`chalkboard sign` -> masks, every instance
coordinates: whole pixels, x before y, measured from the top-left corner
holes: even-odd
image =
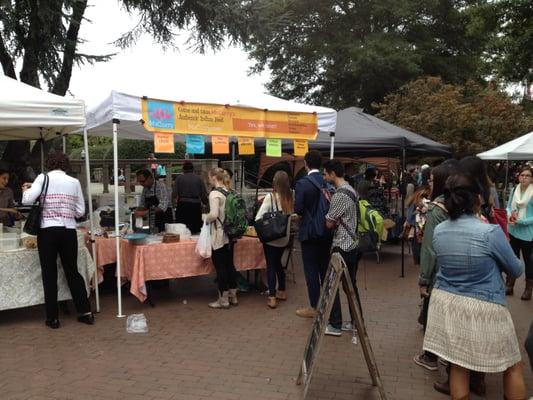
[[[304,390],[303,397],[306,397],[316,360],[321,344],[335,298],[341,281],[345,292],[347,296],[352,319],[355,323],[363,352],[372,381],[373,385],[377,386],[382,400],[386,400],[386,395],[378,370],[362,318],[360,310],[360,304],[358,303],[348,270],[344,261],[338,253],[334,253],[331,258],[330,263],[323,282],[320,296],[316,311],[317,311],[304,353],[303,361],[297,381],[298,385],[304,384]]]

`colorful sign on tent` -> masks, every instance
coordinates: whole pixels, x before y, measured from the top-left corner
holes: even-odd
[[[149,131],[160,131],[172,133],[245,137],[255,137],[316,140],[318,117],[316,113],[308,113],[273,111],[236,106],[180,102],[176,103],[165,102],[142,99],[142,108],[144,127]]]
[[[171,130],[175,129],[175,123],[174,108],[173,103],[169,102],[151,101],[147,103],[146,110],[146,114],[144,117],[148,125],[152,127],[155,131],[160,130]]]
[[[243,137],[239,137],[238,140],[239,151],[239,155],[254,155],[255,153],[254,140],[253,138]]]
[[[281,157],[282,153],[282,143],[281,139],[267,139],[266,142],[266,155],[272,157]]]
[[[205,137],[201,135],[187,135],[186,140],[186,153],[189,154],[205,154]]]
[[[154,153],[175,153],[174,140],[174,135],[169,133],[154,132]]]
[[[306,140],[294,140],[294,155],[297,156],[305,156],[305,155],[308,151],[308,141]]]
[[[215,154],[229,154],[229,137],[227,136],[212,136],[211,140],[212,142],[212,153]]]

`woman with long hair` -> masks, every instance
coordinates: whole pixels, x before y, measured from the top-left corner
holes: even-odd
[[[449,220],[444,221],[435,228],[433,241],[438,267],[437,275],[430,302],[427,327],[424,340],[424,349],[451,363],[450,380],[451,399],[469,399],[471,371],[486,373],[504,373],[504,393],[506,399],[526,399],[520,350],[511,315],[506,307],[505,286],[501,275],[503,271],[516,278],[522,274],[523,264],[515,255],[501,228],[497,225],[484,223],[478,216],[483,204],[482,189],[470,175],[461,173],[448,178],[445,204],[449,215]]]
[[[498,197],[496,189],[488,174],[486,164],[483,160],[476,156],[468,156],[461,159],[459,163],[461,169],[472,177],[480,187],[482,199],[481,215],[488,220],[492,220],[493,209],[499,205]]]
[[[48,173],[38,175],[33,183],[25,183],[22,188],[23,192],[22,203],[28,205],[33,204],[40,196],[42,207],[40,230],[37,236],[37,244],[42,273],[46,312],[46,319],[45,324],[52,329],[57,329],[60,325],[58,318],[57,258],[59,256],[78,315],[78,321],[90,325],[94,323],[94,317],[92,313],[84,280],[77,269],[78,243],[76,229],[76,218],[82,217],[85,212],[85,205],[80,183],[77,179],[71,177],[66,174],[69,166],[69,161],[66,155],[60,151],[50,154],[46,162]]]
[[[533,172],[532,168],[528,166],[524,166],[520,170],[518,177],[519,183],[513,190],[507,205],[508,227],[511,245],[516,255],[519,257],[521,252],[525,263],[526,284],[521,300],[531,300],[533,289],[533,262],[532,258],[533,254],[533,183]],[[507,278],[507,294],[511,295],[513,292],[515,280],[509,276]]]
[[[407,211],[405,227],[406,234],[411,246],[414,262],[417,267],[420,263],[420,252],[428,207],[431,190],[430,186],[422,186],[415,190],[415,191],[411,197],[406,200]]]
[[[229,189],[226,185],[230,179],[226,171],[220,168],[215,168],[209,171],[209,181],[213,188],[209,195],[210,213],[202,215],[202,219],[210,225],[212,248],[212,259],[216,270],[218,286],[219,296],[218,300],[209,304],[209,307],[217,309],[226,309],[233,305],[238,305],[237,294],[237,289],[236,272],[232,260],[230,241],[224,230],[223,226],[225,218],[225,204]]]
[[[289,242],[290,234],[290,218],[288,219],[286,235],[279,239],[263,244],[267,267],[268,285],[269,295],[267,305],[271,308],[277,308],[277,300],[287,301],[285,272],[282,265],[282,256]],[[284,214],[291,215],[294,210],[294,201],[288,174],[284,171],[277,171],[273,179],[273,192],[265,197],[255,219],[260,220],[266,212],[282,211]]]

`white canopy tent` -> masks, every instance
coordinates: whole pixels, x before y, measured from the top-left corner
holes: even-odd
[[[114,182],[118,182],[118,138],[124,139],[153,140],[153,134],[144,128],[142,122],[142,111],[141,104],[143,96],[153,99],[177,102],[181,101],[210,104],[220,104],[253,108],[261,110],[316,113],[318,118],[318,130],[324,132],[334,132],[336,125],[336,111],[327,107],[312,106],[289,101],[265,94],[255,94],[230,92],[226,91],[217,93],[215,87],[206,94],[200,94],[196,93],[186,94],[180,88],[169,85],[163,88],[159,85],[155,89],[151,89],[144,93],[114,90],[102,101],[88,108],[87,115],[87,125],[83,132],[86,144],[88,134],[95,136],[113,136],[114,176]],[[122,303],[120,287],[121,268],[119,234],[119,203],[118,188],[115,184],[114,198],[115,206],[115,226],[117,261],[118,316],[122,317]],[[184,140],[185,135],[175,135],[175,140]],[[86,146],[86,160],[89,161],[89,152]]]
[[[0,76],[0,140],[33,140],[40,139],[47,140],[83,127],[86,123],[84,102],[78,99],[68,98],[52,94],[5,76]]]
[[[505,203],[508,183],[509,161],[520,161],[533,160],[533,132],[531,132],[522,136],[512,140],[490,150],[477,154],[478,157],[485,160],[506,160],[506,171],[504,193],[503,198]]]
[[[78,130],[86,124],[84,100],[68,98],[52,94],[2,75],[0,79],[0,140],[48,140]],[[99,300],[97,272],[95,270],[95,284],[96,306],[98,312],[100,308]],[[92,204],[89,200],[89,212],[91,228],[91,232],[95,232],[92,217]],[[87,182],[88,192],[90,198],[90,177],[87,173]],[[92,236],[93,255],[95,258],[94,238]],[[87,171],[90,166],[86,163]]]
[[[533,132],[529,133],[510,141],[490,150],[478,154],[478,157],[485,160],[506,160],[510,161],[517,160],[533,160]]]

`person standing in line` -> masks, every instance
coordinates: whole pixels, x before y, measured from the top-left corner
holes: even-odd
[[[323,195],[322,190],[326,188],[325,182],[319,170],[322,163],[322,157],[319,151],[311,150],[304,156],[304,165],[307,172],[306,176],[297,181],[295,191],[295,211],[301,218],[299,229],[299,238],[301,245],[304,273],[307,287],[310,306],[301,308],[296,311],[297,315],[304,318],[314,318],[316,314],[316,309],[320,295],[321,285],[328,267],[330,257],[331,237],[325,227],[325,210],[324,215],[319,215],[319,204]],[[319,226],[323,228],[323,232],[317,232]]]
[[[427,315],[431,293],[435,280],[437,269],[435,252],[433,246],[433,235],[435,227],[442,222],[448,219],[448,213],[444,204],[445,199],[444,194],[446,181],[448,177],[456,173],[458,169],[458,161],[454,160],[448,160],[433,169],[430,178],[432,182],[431,197],[431,201],[428,205],[428,210],[426,214],[426,219],[420,252],[420,266],[419,287],[420,295],[423,300],[421,315],[421,322],[425,332],[427,321]],[[414,356],[414,362],[418,365],[430,371],[438,371],[437,356],[429,352],[425,351]],[[446,384],[435,383],[434,387],[438,392],[441,386],[447,386],[447,381]]]
[[[522,254],[526,267],[526,282],[525,289],[521,297],[522,300],[531,300],[533,289],[533,262],[532,258],[533,242],[533,170],[528,166],[520,168],[519,179],[519,184],[513,189],[507,206],[508,224],[511,245],[515,253],[518,257]],[[507,277],[507,295],[513,295],[515,281],[512,277]]]
[[[150,153],[148,157],[149,163],[149,168],[152,173],[153,177],[157,177],[157,169],[158,167],[157,158],[156,158],[154,153]]]
[[[209,304],[209,307],[216,309],[227,309],[232,305],[238,305],[237,294],[237,289],[236,272],[233,265],[230,245],[230,241],[223,228],[225,217],[225,210],[226,194],[229,189],[227,185],[230,179],[227,173],[222,168],[215,168],[209,171],[209,179],[213,189],[209,195],[210,212],[206,214],[202,214],[202,220],[210,225],[212,249],[212,259],[215,267],[217,279],[219,296],[217,300]]]
[[[375,167],[368,167],[364,174],[364,178],[357,186],[357,192],[361,199],[368,200],[368,195],[370,190],[375,184],[375,180],[377,176],[377,171]]]
[[[196,234],[200,231],[202,224],[201,213],[202,215],[202,205],[207,205],[208,201],[207,196],[207,191],[204,183],[201,177],[194,173],[194,167],[191,161],[186,161],[183,165],[183,174],[176,177],[174,185],[174,195],[177,202],[176,213],[176,222],[185,224],[190,229],[192,234]]]
[[[272,309],[277,307],[277,300],[287,301],[285,272],[282,265],[282,256],[289,242],[290,236],[291,219],[290,216],[293,212],[294,204],[293,194],[290,185],[289,175],[284,171],[277,171],[274,176],[273,181],[273,192],[265,197],[255,219],[259,220],[268,212],[280,211],[289,216],[287,225],[286,236],[263,244],[264,251],[267,264],[268,289],[269,293],[267,304]]]
[[[171,205],[171,196],[167,187],[164,183],[156,181],[150,170],[144,169],[136,172],[137,181],[143,188],[140,200],[140,206],[147,209],[154,208],[155,216],[155,227],[161,232],[165,232],[165,223],[172,223],[173,219]],[[149,210],[135,211],[136,216],[144,216]]]
[[[429,351],[450,363],[450,392],[452,399],[465,400],[470,399],[470,371],[485,373],[503,373],[505,399],[525,399],[525,387],[520,350],[512,318],[506,306],[505,287],[502,277],[502,271],[516,278],[523,273],[523,264],[515,255],[500,226],[485,223],[478,216],[483,204],[481,199],[482,188],[469,174],[461,173],[449,178],[446,185],[446,197],[445,204],[450,218],[435,227],[433,242],[439,268],[430,301],[427,328],[424,339],[424,350]]]
[[[357,231],[357,218],[358,196],[355,190],[348,183],[344,178],[344,169],[342,164],[339,160],[334,159],[324,162],[324,176],[325,180],[336,188],[336,191],[332,197],[328,214],[326,216],[326,227],[334,232],[331,252],[340,254],[347,266],[359,305],[361,305],[359,293],[356,282],[356,277],[358,266],[359,257],[357,249],[358,244]],[[329,323],[326,328],[325,334],[333,336],[341,336],[342,332],[342,313],[339,293],[337,293],[330,316]]]
[[[78,315],[78,321],[90,325],[94,324],[94,317],[92,313],[84,280],[78,271],[77,261],[78,253],[78,244],[75,219],[83,216],[85,212],[85,205],[80,182],[66,174],[69,164],[67,156],[61,152],[55,152],[50,155],[45,163],[49,174],[39,174],[33,183],[26,183],[22,186],[23,194],[22,202],[26,205],[32,205],[41,195],[41,191],[47,192],[41,198],[42,210],[40,230],[37,236],[37,243],[42,276],[45,300],[46,316],[45,324],[52,329],[57,329],[60,325],[58,318],[57,257],[59,255]]]
[[[0,168],[0,223],[6,226],[12,226],[14,219],[20,219],[21,215],[14,207],[14,195],[12,189],[7,186],[9,182],[9,171]]]

